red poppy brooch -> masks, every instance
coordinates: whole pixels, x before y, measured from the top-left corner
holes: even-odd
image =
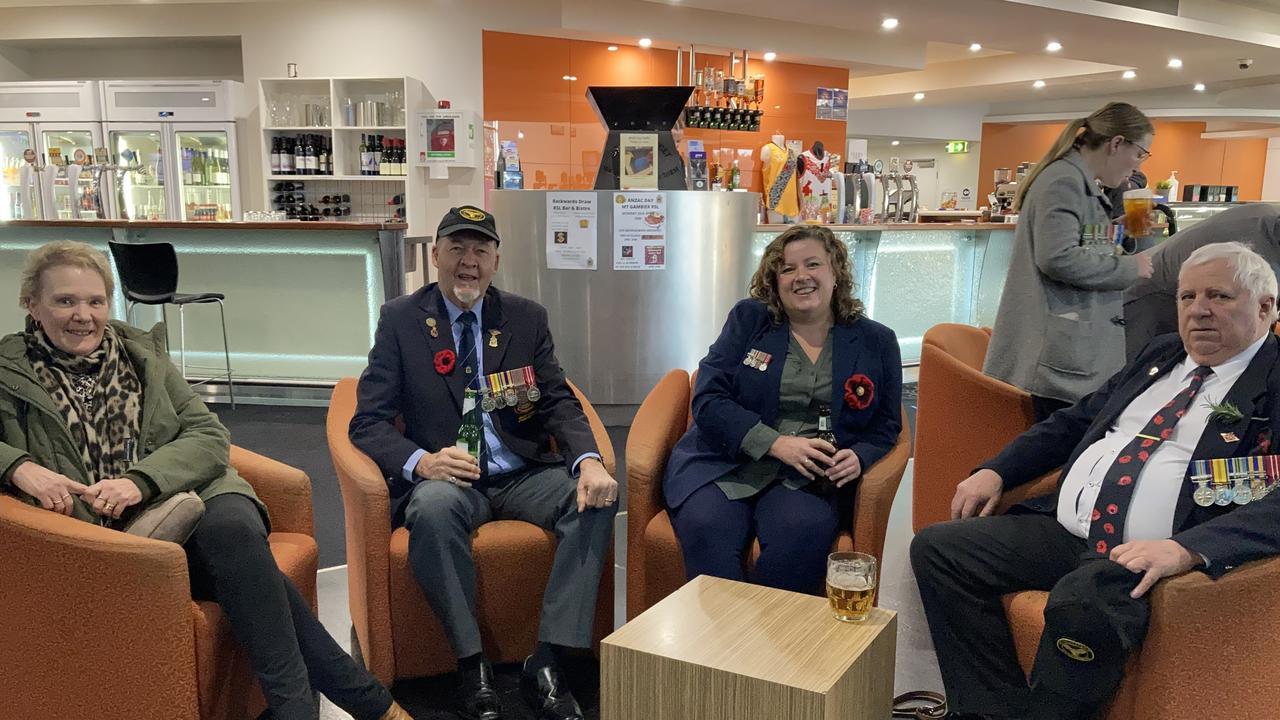
[[[874,384],[865,374],[855,374],[847,379],[844,386],[844,400],[849,407],[856,410],[863,410],[869,407],[873,403],[875,388]]]
[[[435,354],[433,360],[436,372],[441,375],[449,375],[453,370],[456,363],[456,355],[451,349],[444,349]]]

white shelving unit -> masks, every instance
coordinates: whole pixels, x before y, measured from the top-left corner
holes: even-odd
[[[390,221],[395,206],[387,202],[400,195],[410,236],[430,234],[425,222],[425,186],[412,164],[419,150],[417,133],[410,131],[409,124],[418,112],[434,104],[421,81],[408,77],[372,77],[368,78],[274,78],[260,80],[259,103],[263,137],[261,163],[265,191],[264,208],[275,209],[274,199],[285,191],[274,189],[284,183],[302,183],[305,189],[292,194],[305,194],[307,204],[319,206],[321,196],[350,195],[352,214],[339,218],[321,218],[373,222]],[[328,139],[333,149],[333,175],[280,175],[271,173],[270,154],[274,138],[313,134]],[[405,176],[361,176],[358,146],[362,135],[379,135],[405,143]]]

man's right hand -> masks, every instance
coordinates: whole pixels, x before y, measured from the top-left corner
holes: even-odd
[[[1003,480],[995,471],[988,469],[981,469],[960,483],[957,488],[951,506],[951,516],[953,520],[976,516],[986,517],[993,513],[1003,493]]]
[[[480,479],[480,471],[477,459],[457,447],[447,447],[436,453],[427,452],[420,457],[414,471],[417,476],[427,480],[452,482],[460,487],[470,487],[470,483]]]
[[[73,495],[85,488],[80,483],[31,461],[25,461],[16,468],[11,476],[11,482],[17,487],[37,500],[44,509],[54,511],[68,516],[72,514],[75,501]]]

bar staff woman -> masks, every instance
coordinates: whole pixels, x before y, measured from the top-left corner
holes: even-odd
[[[1030,392],[1038,421],[1094,390],[1125,364],[1122,291],[1140,278],[1151,277],[1152,263],[1148,253],[1128,256],[1103,253],[1083,242],[1088,226],[1108,226],[1110,209],[1098,183],[1113,188],[1131,176],[1150,155],[1153,125],[1134,105],[1112,102],[1087,117],[1070,123],[1018,190],[1014,207],[1020,211],[1012,257],[983,372]]]

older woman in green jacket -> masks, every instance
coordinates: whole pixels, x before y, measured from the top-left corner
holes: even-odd
[[[359,720],[404,720],[408,717],[383,686],[342,651],[315,617],[305,599],[274,563],[267,541],[269,517],[248,483],[229,466],[229,433],[186,383],[164,353],[162,339],[107,318],[114,283],[104,255],[86,244],[58,241],[32,252],[23,271],[20,301],[29,314],[26,331],[0,338],[0,488],[28,502],[85,521],[116,527],[147,507],[183,491],[196,491],[205,503],[206,512],[185,544],[194,596],[219,602],[258,677],[274,720],[313,720],[318,717],[312,686]]]

